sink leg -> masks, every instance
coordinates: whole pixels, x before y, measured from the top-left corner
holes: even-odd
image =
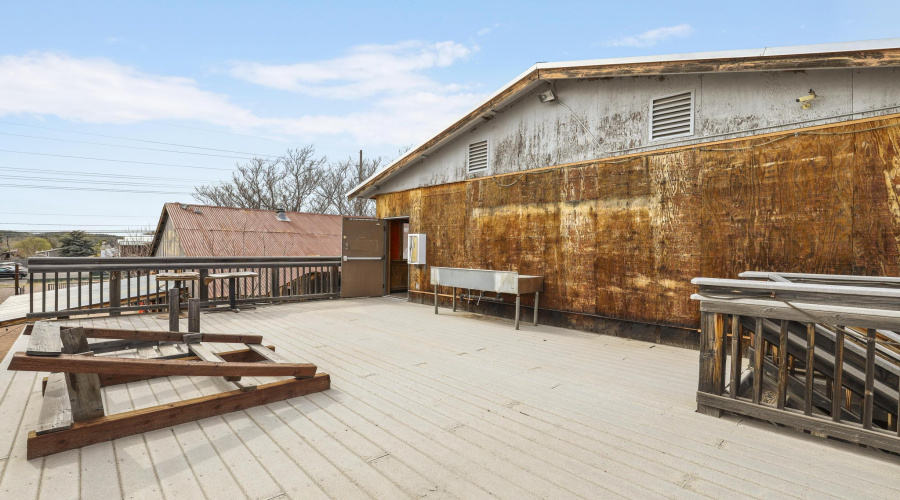
[[[515,329],[519,331],[520,313],[521,298],[519,294],[516,295],[515,310]]]
[[[539,296],[539,292],[535,292],[534,307],[533,325],[537,327],[538,321],[538,314]]]

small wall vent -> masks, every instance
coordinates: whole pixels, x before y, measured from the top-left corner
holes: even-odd
[[[652,101],[650,127],[650,140],[658,140],[693,135],[694,131],[694,114],[693,91],[657,98]]]
[[[468,154],[468,172],[472,173],[484,171],[488,168],[488,140],[483,140],[469,145]]]

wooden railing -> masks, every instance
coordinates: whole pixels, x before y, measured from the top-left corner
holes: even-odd
[[[775,273],[741,273],[741,277],[767,281],[698,278],[691,281],[700,288],[691,298],[700,301],[701,318],[700,363],[697,399],[698,411],[719,417],[724,410],[900,454],[900,396],[900,325],[900,279],[892,278]]]
[[[29,319],[64,317],[89,314],[103,314],[118,315],[124,312],[163,311],[168,309],[167,294],[173,283],[185,297],[199,298],[201,308],[229,304],[229,284],[227,280],[217,280],[207,283],[205,278],[212,274],[242,271],[255,271],[259,276],[236,279],[236,303],[254,303],[338,297],[340,289],[340,257],[282,257],[168,258],[126,257],[122,258],[32,258],[28,260],[29,278]],[[166,272],[197,272],[199,280],[177,282],[157,282],[156,275]]]

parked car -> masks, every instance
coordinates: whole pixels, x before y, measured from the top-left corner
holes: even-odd
[[[0,266],[0,278],[15,278],[15,265],[5,264]],[[28,274],[27,267],[19,265],[19,279],[27,278]]]

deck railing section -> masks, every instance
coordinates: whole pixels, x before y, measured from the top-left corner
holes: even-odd
[[[691,281],[700,288],[691,298],[700,302],[701,318],[700,363],[697,399],[698,411],[719,417],[724,411],[757,418],[843,440],[900,453],[900,430],[897,425],[900,412],[900,295],[900,279],[846,276],[775,273],[742,273],[741,277],[768,281],[698,278]]]
[[[33,258],[28,260],[29,278],[29,319],[49,318],[90,314],[118,315],[124,312],[164,311],[168,309],[168,289],[178,286],[183,296],[199,298],[201,308],[229,304],[229,284],[227,279],[206,282],[205,278],[214,274],[244,271],[255,271],[259,276],[236,278],[236,301],[241,304],[339,297],[340,290],[340,257],[282,257],[168,258],[125,257],[121,258]],[[197,272],[200,280],[156,281],[159,273]]]

